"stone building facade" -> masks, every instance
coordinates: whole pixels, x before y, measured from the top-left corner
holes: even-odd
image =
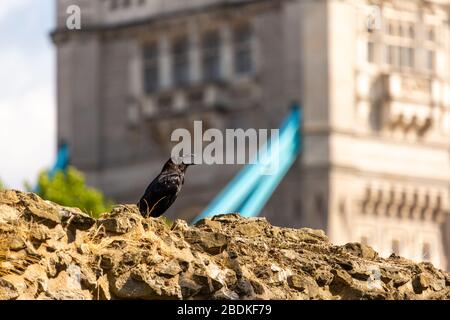
[[[393,252],[417,260],[428,260],[445,269],[450,252],[450,225],[448,215],[450,208],[450,62],[449,1],[278,0],[57,0],[57,28],[52,36],[57,48],[58,120],[58,137],[69,142],[73,164],[87,173],[88,181],[119,201],[136,202],[146,185],[159,171],[171,151],[170,134],[176,128],[192,128],[193,120],[202,120],[204,128],[277,128],[294,100],[300,102],[304,110],[302,154],[262,212],[272,223],[295,227],[305,226],[325,229],[333,242],[365,241],[386,256]],[[193,218],[214,197],[240,168],[231,164],[190,167],[183,192],[168,214],[172,217]],[[74,4],[81,8],[81,31],[66,29],[67,7]]]

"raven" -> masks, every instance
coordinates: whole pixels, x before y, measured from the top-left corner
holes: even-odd
[[[184,178],[187,167],[195,163],[187,163],[177,158],[174,162],[171,157],[164,165],[161,172],[149,185],[146,189],[144,194],[137,205],[141,214],[145,217],[151,216],[152,217],[159,217],[173,204],[184,183]]]

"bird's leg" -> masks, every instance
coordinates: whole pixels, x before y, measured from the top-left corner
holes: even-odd
[[[149,213],[150,215],[151,213],[160,201],[161,201],[168,196],[165,196],[163,197],[156,202],[151,209]]]
[[[146,216],[150,215],[149,214],[149,206],[147,201],[144,197],[143,201],[144,200],[146,204]]]

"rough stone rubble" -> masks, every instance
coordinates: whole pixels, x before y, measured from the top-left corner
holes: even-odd
[[[0,299],[450,299],[450,274],[435,268],[429,263],[417,264],[395,255],[383,260],[371,247],[356,243],[339,246],[332,245],[323,232],[305,228],[297,230],[272,226],[264,218],[248,219],[235,214],[218,216],[201,221],[194,226],[188,226],[185,221],[177,220],[170,227],[162,219],[142,218],[134,205],[118,206],[97,221],[77,209],[63,207],[43,200],[34,194],[9,190],[0,192]]]

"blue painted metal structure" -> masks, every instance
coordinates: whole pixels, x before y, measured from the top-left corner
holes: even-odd
[[[66,171],[67,168],[69,163],[69,148],[67,144],[63,144],[59,149],[58,151],[57,158],[54,165],[51,169],[48,174],[51,179],[55,175],[57,171]]]
[[[295,161],[300,151],[301,146],[300,127],[302,114],[300,108],[295,104],[290,113],[283,123],[280,130],[278,141],[273,138],[269,141],[265,147],[258,151],[257,161],[251,161],[255,164],[247,164],[207,207],[202,213],[193,220],[193,223],[205,218],[218,214],[238,212],[243,216],[250,217],[258,216],[262,209],[286,174]]]
[[[70,154],[68,145],[65,143],[60,146],[58,151],[56,160],[53,166],[48,172],[48,176],[52,178],[54,177],[57,171],[61,171],[65,172],[66,171],[69,164],[69,156]],[[39,193],[40,189],[38,183],[34,188],[34,193]]]

